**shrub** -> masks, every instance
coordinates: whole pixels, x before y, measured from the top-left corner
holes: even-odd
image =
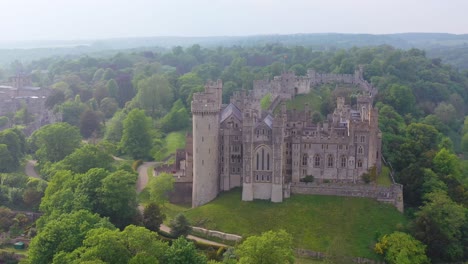
[[[137,160],[135,160],[132,165],[132,169],[135,171],[137,171],[138,167],[143,164],[143,160],[139,159]]]
[[[300,182],[304,182],[306,183],[313,182],[314,180],[314,176],[310,175],[305,176],[304,178],[300,179]]]

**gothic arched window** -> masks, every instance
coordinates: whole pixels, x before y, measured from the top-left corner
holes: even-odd
[[[308,162],[308,158],[307,154],[305,154],[303,155],[302,164],[304,166],[306,166]]]
[[[320,167],[321,158],[320,157],[317,153],[314,157],[314,167]]]
[[[363,148],[364,147],[360,146],[358,148],[358,154],[363,154]]]
[[[260,146],[255,152],[255,158],[256,170],[262,171],[267,170],[269,171],[271,168],[271,151],[268,147],[264,146]]]
[[[346,156],[341,156],[341,167],[344,168],[346,167],[347,160]]]
[[[333,155],[329,154],[327,158],[327,165],[330,169],[331,168],[334,166],[334,159]]]

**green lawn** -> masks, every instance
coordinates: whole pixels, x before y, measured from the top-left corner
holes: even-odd
[[[321,97],[315,92],[310,92],[312,93],[298,95],[292,100],[290,100],[286,101],[286,108],[290,110],[295,109],[299,111],[304,110],[304,106],[306,102],[309,103],[309,107],[311,111],[315,111],[320,112],[321,101]],[[281,109],[280,103],[275,109],[274,112],[276,113],[280,111]]]
[[[168,134],[167,135],[164,140],[164,148],[158,153],[157,154],[156,160],[162,160],[168,157],[169,155],[174,154],[177,149],[185,148],[186,131],[178,131],[176,132],[172,132]]]
[[[370,199],[360,198],[325,196],[295,195],[281,203],[273,203],[266,201],[242,202],[240,189],[223,193],[213,202],[194,209],[180,207],[176,208],[172,207],[168,216],[173,215],[175,211],[185,211],[185,215],[189,218],[194,225],[244,236],[255,235],[268,230],[284,229],[293,235],[295,247],[325,252],[332,250],[338,250],[346,253],[350,256],[358,256],[370,258],[378,258],[372,250],[376,236],[392,232],[399,227],[403,227],[407,221],[404,216],[393,207]]]
[[[390,186],[392,185],[392,181],[390,177],[390,170],[388,167],[384,166],[383,165],[381,173],[378,175],[377,180],[377,184],[383,186]]]

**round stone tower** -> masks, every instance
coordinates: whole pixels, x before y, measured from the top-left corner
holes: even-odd
[[[219,79],[217,82],[209,82],[205,87],[205,92],[194,94],[191,107],[193,124],[193,176],[192,199],[192,207],[197,207],[207,203],[215,198],[219,192],[219,174],[218,170],[219,142],[219,123],[222,93],[222,83]]]

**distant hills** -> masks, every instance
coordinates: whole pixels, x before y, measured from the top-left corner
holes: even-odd
[[[57,56],[91,54],[110,55],[120,50],[141,49],[163,50],[175,46],[187,47],[197,43],[203,47],[230,46],[238,45],[245,46],[264,45],[270,43],[278,43],[288,46],[302,45],[320,50],[343,48],[350,48],[354,46],[369,46],[388,45],[404,49],[417,48],[426,50],[428,55],[440,57],[448,63],[452,63],[455,67],[468,69],[468,59],[463,56],[468,50],[468,34],[459,35],[444,33],[406,33],[377,35],[366,34],[319,33],[321,34],[268,35],[200,37],[147,37],[121,38],[94,40],[36,41],[0,42],[0,64],[7,64],[15,60],[26,62],[45,57]]]

